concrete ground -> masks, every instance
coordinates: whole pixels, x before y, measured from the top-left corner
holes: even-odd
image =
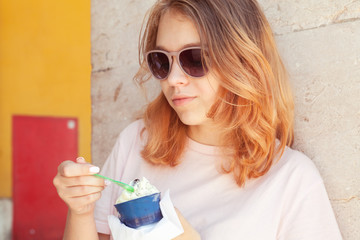
[[[12,200],[9,198],[0,198],[0,239],[5,240],[11,240],[11,234],[12,216]]]

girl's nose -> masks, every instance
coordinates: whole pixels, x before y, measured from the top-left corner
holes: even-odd
[[[167,79],[169,85],[174,86],[186,85],[188,83],[188,79],[187,76],[182,70],[179,64],[176,59],[177,58],[173,58],[173,60],[169,75]]]

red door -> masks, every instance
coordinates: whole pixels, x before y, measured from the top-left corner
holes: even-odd
[[[58,197],[56,190],[52,183],[53,178],[56,174],[59,163],[68,159],[76,159],[78,151],[78,127],[77,119],[71,118],[39,117],[29,116],[13,116],[13,226],[13,240],[43,240],[62,239],[63,232],[65,225],[67,210],[65,203]]]

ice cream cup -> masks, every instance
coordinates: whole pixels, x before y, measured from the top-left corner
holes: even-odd
[[[161,220],[163,216],[160,209],[160,205],[159,205],[161,193],[155,193],[150,195],[142,197],[121,203],[115,204],[115,207],[120,215],[119,220],[127,226],[133,228],[139,228],[139,227],[155,223]]]

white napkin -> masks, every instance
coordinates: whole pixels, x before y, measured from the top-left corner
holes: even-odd
[[[118,217],[111,215],[108,216],[108,221],[111,231],[114,240],[170,240],[183,233],[184,231],[170,198],[169,191],[168,189],[160,201],[160,207],[163,217],[159,222],[149,225],[145,226],[135,229],[128,227],[122,223],[120,221]]]

